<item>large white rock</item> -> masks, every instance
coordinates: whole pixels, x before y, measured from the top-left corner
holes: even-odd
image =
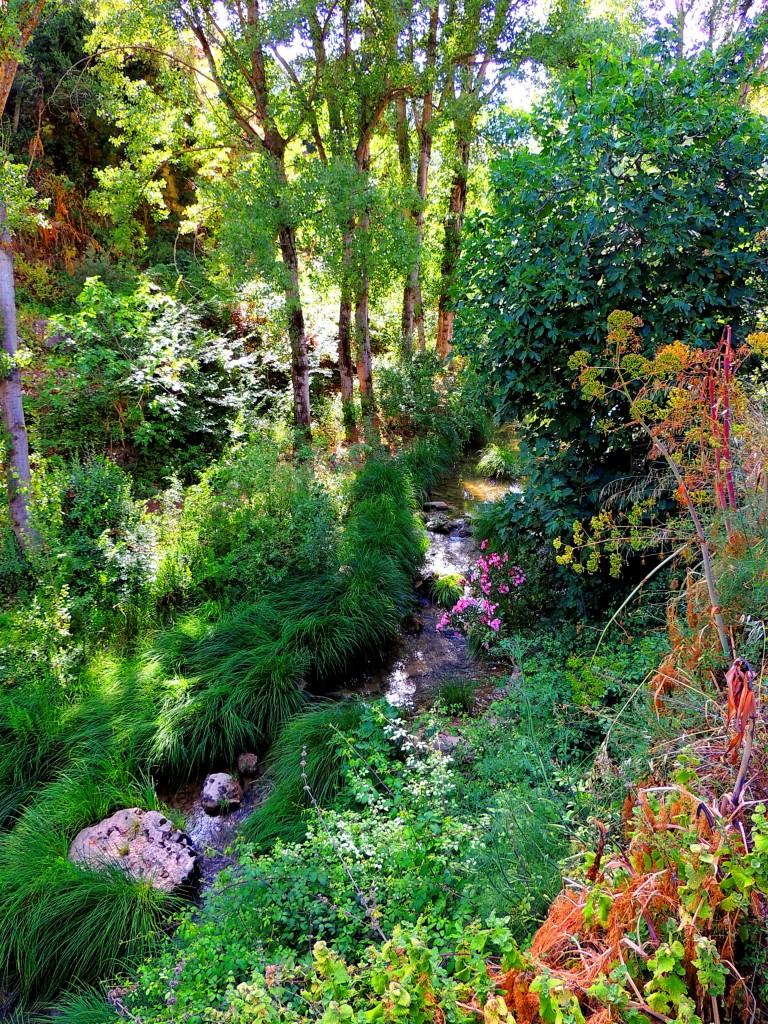
[[[157,889],[170,892],[193,883],[197,875],[197,855],[188,836],[172,824],[169,819],[157,811],[145,811],[139,808],[130,808],[119,811],[97,824],[83,829],[76,837],[69,850],[69,859],[97,870],[112,866],[120,867],[130,878],[148,880]]]

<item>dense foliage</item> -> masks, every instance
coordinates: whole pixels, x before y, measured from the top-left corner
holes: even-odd
[[[767,197],[763,165],[765,119],[744,107],[741,94],[750,71],[749,49],[761,45],[760,38],[685,61],[671,60],[669,38],[627,55],[604,45],[564,77],[538,107],[504,126],[505,144],[493,165],[490,209],[473,217],[464,249],[459,346],[475,360],[495,390],[503,418],[522,421],[522,437],[531,458],[547,458],[545,466],[534,468],[519,515],[512,501],[508,514],[515,529],[532,519],[543,523],[544,536],[551,540],[580,511],[599,507],[602,488],[633,470],[631,437],[600,432],[598,422],[611,408],[590,409],[573,388],[567,361],[579,349],[601,358],[607,317],[616,308],[631,309],[643,318],[642,341],[647,348],[662,338],[710,347],[728,323],[741,343],[763,315]]]
[[[765,362],[768,350],[765,4],[678,0],[673,17],[654,4],[559,2],[546,11],[526,0],[415,1],[8,0],[0,5],[0,463],[7,500],[0,501],[0,1017],[22,1024],[54,1019],[66,1024],[386,1024],[730,1024],[768,1019],[768,786],[763,699],[768,611]],[[76,836],[126,808],[156,810],[163,829],[188,829],[198,865],[171,893],[126,867],[139,820],[108,863],[75,859]],[[232,776],[210,805],[202,796],[212,773]]]

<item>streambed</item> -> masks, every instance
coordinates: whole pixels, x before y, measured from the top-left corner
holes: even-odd
[[[382,659],[365,664],[357,675],[349,677],[343,686],[327,693],[330,697],[343,698],[358,695],[371,699],[384,697],[393,705],[414,710],[431,702],[439,685],[450,678],[478,680],[489,675],[489,668],[471,655],[465,638],[449,632],[439,633],[436,628],[444,610],[430,599],[427,586],[421,585],[416,590],[418,605],[401,638]],[[427,513],[429,545],[421,578],[468,572],[476,556],[477,546],[470,530],[471,517],[480,503],[499,499],[509,492],[521,490],[519,485],[492,481],[477,475],[476,456],[460,463],[435,488],[430,501],[450,506],[440,515],[439,530],[429,528],[431,513]],[[200,800],[202,779],[169,796],[171,804],[186,817],[185,830],[200,854],[202,890],[209,887],[216,875],[234,860],[228,853],[240,824],[268,793],[268,784],[261,777],[246,783],[240,809],[224,816],[209,817],[203,809]]]
[[[402,637],[379,663],[370,662],[340,690],[333,691],[332,697],[359,694],[372,699],[383,696],[397,707],[416,708],[430,702],[440,684],[450,678],[478,679],[488,674],[488,668],[471,655],[465,638],[449,632],[437,632],[437,625],[445,610],[430,599],[427,586],[417,587],[418,608]],[[485,479],[476,473],[476,457],[462,462],[439,483],[431,497],[431,503],[445,503],[449,508],[442,515],[452,526],[447,533],[428,528],[431,516],[427,514],[429,545],[424,561],[423,578],[468,572],[475,559],[478,547],[470,531],[472,514],[480,503],[499,499],[509,492],[521,490],[519,485]]]

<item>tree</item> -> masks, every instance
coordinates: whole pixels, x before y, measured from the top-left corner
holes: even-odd
[[[4,429],[7,434],[7,455],[6,474],[11,524],[16,537],[23,546],[29,543],[32,536],[29,524],[28,496],[31,484],[28,437],[25,423],[20,373],[16,360],[18,345],[12,239],[10,230],[7,201],[8,182],[3,174],[3,189],[0,195],[0,317],[2,324],[4,363],[0,391],[0,407]],[[0,6],[0,120],[3,115],[23,53],[39,21],[45,0],[5,0]]]
[[[91,45],[105,50],[108,62],[116,50],[126,54],[153,53],[199,83],[197,102],[208,107],[219,132],[218,143],[224,159],[235,165],[258,154],[270,197],[265,214],[281,257],[276,271],[283,296],[291,354],[291,370],[295,426],[308,435],[310,427],[309,364],[303,307],[299,288],[300,271],[296,224],[291,200],[288,161],[289,146],[301,130],[303,122],[284,110],[281,74],[269,57],[269,35],[260,1],[216,3],[205,0],[146,0],[141,5],[103,0],[96,7],[97,26]],[[196,42],[197,54],[183,45],[185,32]]]
[[[494,166],[491,211],[474,217],[462,262],[459,346],[496,386],[501,417],[524,422],[528,438],[566,464],[571,483],[593,479],[592,503],[597,503],[600,484],[615,476],[627,452],[606,453],[605,440],[595,428],[595,414],[581,404],[569,381],[568,359],[578,349],[597,354],[603,345],[603,325],[614,308],[641,309],[645,325],[641,336],[712,347],[725,323],[732,323],[737,340],[750,331],[766,300],[768,185],[763,172],[768,123],[738,104],[744,76],[750,73],[750,52],[764,41],[756,38],[680,63],[664,40],[633,56],[618,56],[607,47],[579,66],[532,115],[520,138]]]
[[[449,43],[453,59],[448,69],[441,108],[453,122],[454,142],[448,210],[444,219],[444,239],[438,299],[437,350],[440,355],[447,356],[452,346],[455,315],[450,295],[461,251],[463,223],[466,210],[471,152],[476,132],[478,116],[497,86],[504,67],[504,47],[522,31],[522,25],[516,24],[514,14],[525,9],[528,0],[466,0],[461,16],[455,18]]]
[[[443,35],[440,31],[440,8],[436,0],[432,0],[423,32],[423,61],[417,61],[412,38],[420,26],[416,24],[409,31],[409,58],[413,66],[422,65],[418,94],[411,99],[411,107],[418,145],[414,180],[410,148],[407,99],[405,95],[397,97],[396,116],[396,136],[401,169],[404,185],[412,192],[413,202],[408,214],[414,228],[415,253],[404,284],[402,319],[402,350],[408,356],[412,355],[414,334],[418,336],[418,347],[423,352],[426,347],[426,342],[421,275],[421,263],[429,174],[433,141],[433,116],[435,104],[435,90],[439,77],[438,61]],[[448,9],[445,20],[450,20],[452,8]]]
[[[335,163],[335,176],[346,181],[346,189],[337,190],[337,196],[346,196],[346,201],[333,204],[342,246],[341,293],[339,320],[339,362],[345,406],[351,402],[351,340],[353,317],[357,352],[357,375],[363,412],[371,412],[374,404],[369,314],[371,265],[371,145],[375,134],[390,103],[407,95],[413,75],[410,63],[402,57],[403,32],[408,22],[403,8],[395,3],[377,4],[374,11],[365,0],[345,0],[340,5],[311,3],[306,12],[313,57],[310,82],[301,90],[304,97],[316,97],[322,109],[313,111],[312,126],[319,156],[326,164]],[[298,84],[296,72],[289,75]]]

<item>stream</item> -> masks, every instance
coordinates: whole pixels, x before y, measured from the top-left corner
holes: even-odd
[[[406,621],[403,635],[379,663],[369,662],[358,675],[349,679],[344,689],[334,691],[332,696],[349,696],[359,694],[372,699],[383,696],[395,707],[417,708],[431,702],[437,688],[446,680],[460,678],[473,680],[487,674],[487,666],[478,662],[469,652],[466,639],[451,632],[440,633],[436,627],[445,610],[430,599],[427,586],[417,586],[418,607],[415,615]],[[422,581],[430,577],[468,572],[476,556],[477,546],[471,534],[471,518],[478,504],[499,499],[511,490],[519,490],[518,485],[490,480],[476,475],[476,456],[462,462],[436,486],[427,506],[443,503],[449,507],[446,511],[425,512],[429,542],[422,571]]]
[[[337,699],[359,695],[372,699],[384,697],[395,706],[412,709],[430,704],[440,683],[453,678],[476,680],[489,674],[488,666],[477,661],[469,652],[466,639],[451,632],[438,632],[436,628],[444,610],[430,599],[425,581],[432,576],[467,572],[476,556],[477,547],[470,528],[472,514],[479,503],[500,499],[511,490],[520,490],[518,485],[489,480],[476,475],[476,456],[459,463],[436,487],[425,511],[429,543],[419,584],[416,588],[418,607],[406,622],[402,637],[381,659],[368,661],[358,674],[347,679],[344,687],[326,694]],[[240,808],[227,815],[211,817],[201,807],[200,796],[203,779],[197,780],[172,795],[171,804],[185,816],[185,831],[200,854],[201,893],[211,885],[216,875],[235,860],[229,852],[239,825],[262,800],[269,786],[261,776],[246,783]],[[429,510],[437,503],[449,507],[439,510]]]

